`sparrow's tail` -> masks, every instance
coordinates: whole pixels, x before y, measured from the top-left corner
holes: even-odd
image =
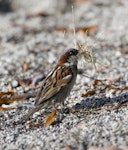
[[[28,114],[23,117],[23,121],[27,121],[34,113],[41,109],[42,105],[38,105],[40,106],[37,106],[28,112]]]

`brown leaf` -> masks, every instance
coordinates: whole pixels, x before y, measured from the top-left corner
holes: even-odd
[[[86,32],[91,32],[97,29],[98,27],[98,25],[91,25],[93,26],[88,26],[80,27],[76,28],[76,32],[80,32],[81,31],[85,33]]]
[[[47,119],[45,123],[45,126],[49,126],[53,123],[55,122],[56,118],[56,110],[51,113],[50,114]]]
[[[26,99],[26,98],[35,97],[36,97],[37,93],[27,94],[17,95],[16,93],[10,92],[0,92],[0,107],[2,104],[6,104],[7,105],[15,101],[22,101]]]
[[[90,90],[85,93],[81,95],[83,96],[81,97],[85,97],[89,96],[94,95],[96,91],[94,90]]]
[[[48,17],[50,15],[48,13],[42,12],[36,12],[38,13],[30,14],[26,17],[28,18],[37,17]]]
[[[61,32],[67,31],[69,32],[71,31],[64,27],[58,27],[54,30]]]
[[[119,88],[114,86],[114,85],[106,85],[105,89],[108,89],[106,88],[111,89],[117,90]]]
[[[25,60],[24,59],[23,66],[23,70],[24,72],[28,70],[29,66],[28,62]]]
[[[13,96],[14,94],[14,92],[0,92],[0,98],[1,98],[8,95],[9,97],[10,95]]]
[[[12,92],[0,92],[0,106],[3,104],[9,104],[9,103],[8,99],[15,94]]]
[[[117,91],[118,90],[122,90],[122,88],[118,87],[115,86],[111,84],[112,85],[107,85],[103,88],[105,89],[109,88],[107,89],[112,89]]]
[[[16,108],[10,108],[0,107],[0,110],[5,111],[14,109]]]
[[[128,90],[128,86],[122,87],[117,87],[113,85],[106,85],[106,88],[117,90],[123,90],[121,91],[125,90]]]
[[[96,72],[100,72],[100,71],[110,67],[110,65],[106,65],[108,64],[104,65],[103,65],[96,68]]]
[[[96,79],[96,81],[95,79],[93,85],[96,86],[100,83],[101,83],[102,80],[100,80]]]
[[[7,105],[15,101],[21,101],[25,99],[22,97],[15,96],[11,96],[11,95],[5,92],[5,96],[4,94],[1,98],[0,96],[0,107],[2,104],[6,104]]]
[[[93,25],[91,26],[86,26],[80,27],[76,27],[75,31],[78,32],[85,32],[83,33],[87,32],[88,32],[88,33],[93,31],[97,29],[98,27],[98,25]],[[65,27],[58,27],[57,26],[56,31],[63,32],[66,30],[68,33],[73,33],[74,32],[73,29],[68,29]]]
[[[18,80],[20,85],[24,88],[25,88],[29,87],[32,82],[32,79],[30,78],[26,78],[28,79],[20,79]]]
[[[105,87],[109,85],[106,85],[106,81],[109,81],[107,79],[99,80],[101,79],[96,79],[95,81],[94,79],[93,86],[99,86],[104,85],[106,90],[106,88],[108,87]]]
[[[27,93],[19,95],[16,95],[13,97],[21,99],[19,98],[25,98],[25,99],[29,98],[33,98],[36,97],[37,93],[38,92],[33,93]]]
[[[29,125],[31,127],[39,127],[40,126],[39,123],[35,122],[31,122],[26,125]]]

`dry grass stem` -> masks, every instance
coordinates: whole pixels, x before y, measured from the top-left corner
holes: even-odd
[[[87,43],[85,42],[82,43],[78,42],[77,43],[77,47],[79,50],[79,55],[82,59],[83,64],[84,63],[88,62],[89,63],[93,63],[93,64],[96,70],[96,64],[95,66],[96,62],[96,58],[94,53],[92,49],[89,48]]]

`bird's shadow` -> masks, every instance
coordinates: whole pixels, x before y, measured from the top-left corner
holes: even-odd
[[[76,110],[82,110],[80,109],[88,110],[97,108],[101,108],[103,106],[108,105],[112,105],[118,103],[116,104],[120,103],[119,104],[124,102],[128,102],[128,91],[125,91],[127,92],[120,94],[122,95],[117,96],[110,98],[112,97],[98,97],[98,98],[94,96],[88,97],[83,99],[80,103],[76,103],[72,108]]]
[[[64,108],[64,113],[65,115],[59,115],[63,112],[57,114],[60,114],[58,115],[57,116],[57,121],[53,124],[59,123],[66,117],[66,114],[70,113],[72,110],[76,110],[74,111],[78,112],[82,110],[86,110],[88,111],[94,109],[94,110],[98,108],[100,108],[106,105],[112,105],[116,103],[118,104],[119,102],[119,104],[123,102],[127,103],[128,101],[128,91],[125,91],[127,92],[121,94],[121,95],[110,98],[111,97],[98,97],[98,98],[94,96],[86,97],[88,98],[83,98],[83,99],[80,103],[76,103],[73,107],[72,105],[72,108],[68,108],[68,106],[65,110]],[[21,124],[25,124],[25,122],[21,121],[20,124],[23,123]],[[18,121],[17,124],[19,124]],[[58,111],[59,113],[59,110]]]

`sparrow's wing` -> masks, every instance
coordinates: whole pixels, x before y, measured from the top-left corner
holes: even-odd
[[[35,105],[38,105],[42,103],[56,94],[60,91],[62,87],[66,86],[71,80],[72,76],[70,68],[68,68],[64,66],[57,66],[54,68],[55,69],[51,71],[44,80],[43,84],[36,98]]]

